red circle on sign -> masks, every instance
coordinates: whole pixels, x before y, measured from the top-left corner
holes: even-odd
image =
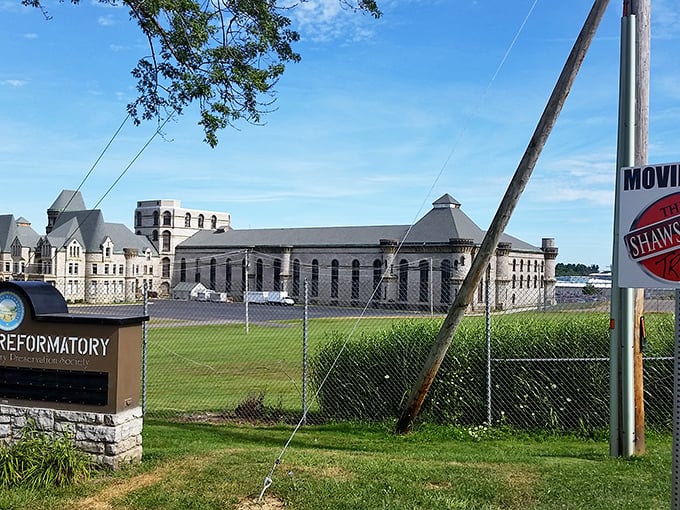
[[[661,198],[652,204],[635,219],[626,238],[634,237],[633,233],[637,231],[637,248],[643,247],[647,252],[638,262],[646,271],[663,280],[673,282],[680,282],[680,193],[675,193]],[[628,248],[632,254],[631,241],[627,240]]]

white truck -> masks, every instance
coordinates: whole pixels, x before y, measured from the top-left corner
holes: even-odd
[[[244,302],[251,303],[270,304],[293,305],[295,304],[295,300],[288,296],[287,291],[249,291],[244,294]]]

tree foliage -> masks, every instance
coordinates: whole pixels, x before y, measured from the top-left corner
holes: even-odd
[[[590,274],[599,272],[599,266],[595,264],[588,266],[580,263],[576,264],[572,263],[556,263],[555,270],[556,276],[586,276]]]
[[[137,81],[138,97],[126,107],[137,125],[143,120],[162,119],[182,112],[190,103],[198,103],[206,142],[213,147],[218,144],[217,131],[242,120],[256,124],[261,123],[262,115],[270,112],[275,96],[273,88],[284,71],[286,63],[299,61],[301,57],[292,47],[299,39],[299,34],[291,28],[291,15],[298,3],[282,5],[280,0],[214,0],[207,2],[195,0],[97,0],[102,4],[127,6],[132,20],[136,21],[148,41],[149,54],[140,58],[132,73]],[[377,19],[381,14],[375,0],[336,0],[345,8],[369,14]],[[22,0],[22,4],[39,8],[48,16],[41,0]],[[75,5],[81,0],[71,0]]]

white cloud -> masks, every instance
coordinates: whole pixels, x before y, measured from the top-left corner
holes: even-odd
[[[115,24],[116,22],[113,16],[109,15],[105,16],[100,16],[97,21],[100,26],[111,26]]]
[[[0,81],[0,85],[6,86],[17,87],[21,87],[27,84],[28,82],[27,80],[11,79],[7,79],[9,80],[4,80]]]
[[[329,42],[341,39],[348,41],[357,41],[370,39],[374,33],[370,28],[369,22],[376,22],[371,17],[362,14],[342,5],[338,0],[309,0],[298,4],[291,10],[291,17],[296,28],[306,38],[316,42]]]

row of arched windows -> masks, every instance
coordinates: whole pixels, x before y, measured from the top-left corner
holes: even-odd
[[[433,290],[431,286],[431,263],[427,260],[421,260],[416,268],[412,268],[407,260],[403,259],[398,264],[397,276],[398,280],[397,299],[404,302],[409,301],[409,274],[416,269],[418,273],[418,301],[427,303]],[[261,257],[255,260],[254,291],[273,290],[282,290],[282,259],[276,258],[271,261],[272,275],[271,286],[265,282],[265,261]],[[441,273],[439,295],[440,303],[450,303],[452,296],[452,265],[450,260],[443,260],[440,269]],[[341,290],[341,268],[338,259],[332,259],[330,266],[329,294],[331,299],[337,299],[346,295]],[[361,287],[361,262],[355,258],[351,264],[349,286],[349,295],[352,300],[359,300]],[[372,265],[372,290],[376,299],[384,299],[382,284],[383,270],[383,262],[379,259],[375,259]],[[297,258],[292,261],[291,280],[289,290],[291,295],[297,297],[302,293],[302,264]],[[309,291],[311,299],[319,296],[320,280],[320,265],[318,259],[313,259],[309,267],[310,281]],[[235,262],[228,257],[223,263],[225,276],[224,291],[233,292],[232,281]],[[217,259],[211,258],[209,262],[209,288],[218,291],[217,272]],[[180,262],[180,282],[187,282],[187,266],[186,259],[182,258]],[[246,269],[246,260],[241,258],[241,292],[245,291]],[[194,282],[202,282],[201,266],[197,258],[195,263]]]
[[[517,275],[512,275],[512,287],[514,290],[517,286],[522,289],[525,281],[526,281],[526,287],[527,289],[531,288],[532,279],[530,275],[526,275],[526,280],[521,276],[517,277]],[[533,288],[538,288],[538,276],[534,274],[533,279]],[[543,278],[541,278],[541,288],[543,285]]]
[[[162,226],[172,226],[172,214],[169,210],[162,213]],[[188,228],[192,227],[192,217],[191,213],[187,212],[184,217],[184,227]],[[205,216],[202,214],[198,214],[197,219],[197,228],[205,228]],[[135,224],[138,228],[142,226],[142,215],[141,211],[136,212]],[[159,226],[160,213],[157,211],[153,211],[153,226]],[[210,228],[214,230],[217,228],[217,218],[215,214],[210,217]]]
[[[512,266],[512,271],[516,273],[518,265],[519,265],[519,272],[523,272],[525,266],[523,258],[519,260],[519,264],[518,263],[517,259],[513,259]],[[534,259],[533,264],[533,272],[538,272],[539,268],[538,261]],[[526,270],[527,272],[531,271],[532,261],[527,259],[526,264]],[[544,270],[544,263],[542,260],[540,266],[540,271],[543,272]]]

